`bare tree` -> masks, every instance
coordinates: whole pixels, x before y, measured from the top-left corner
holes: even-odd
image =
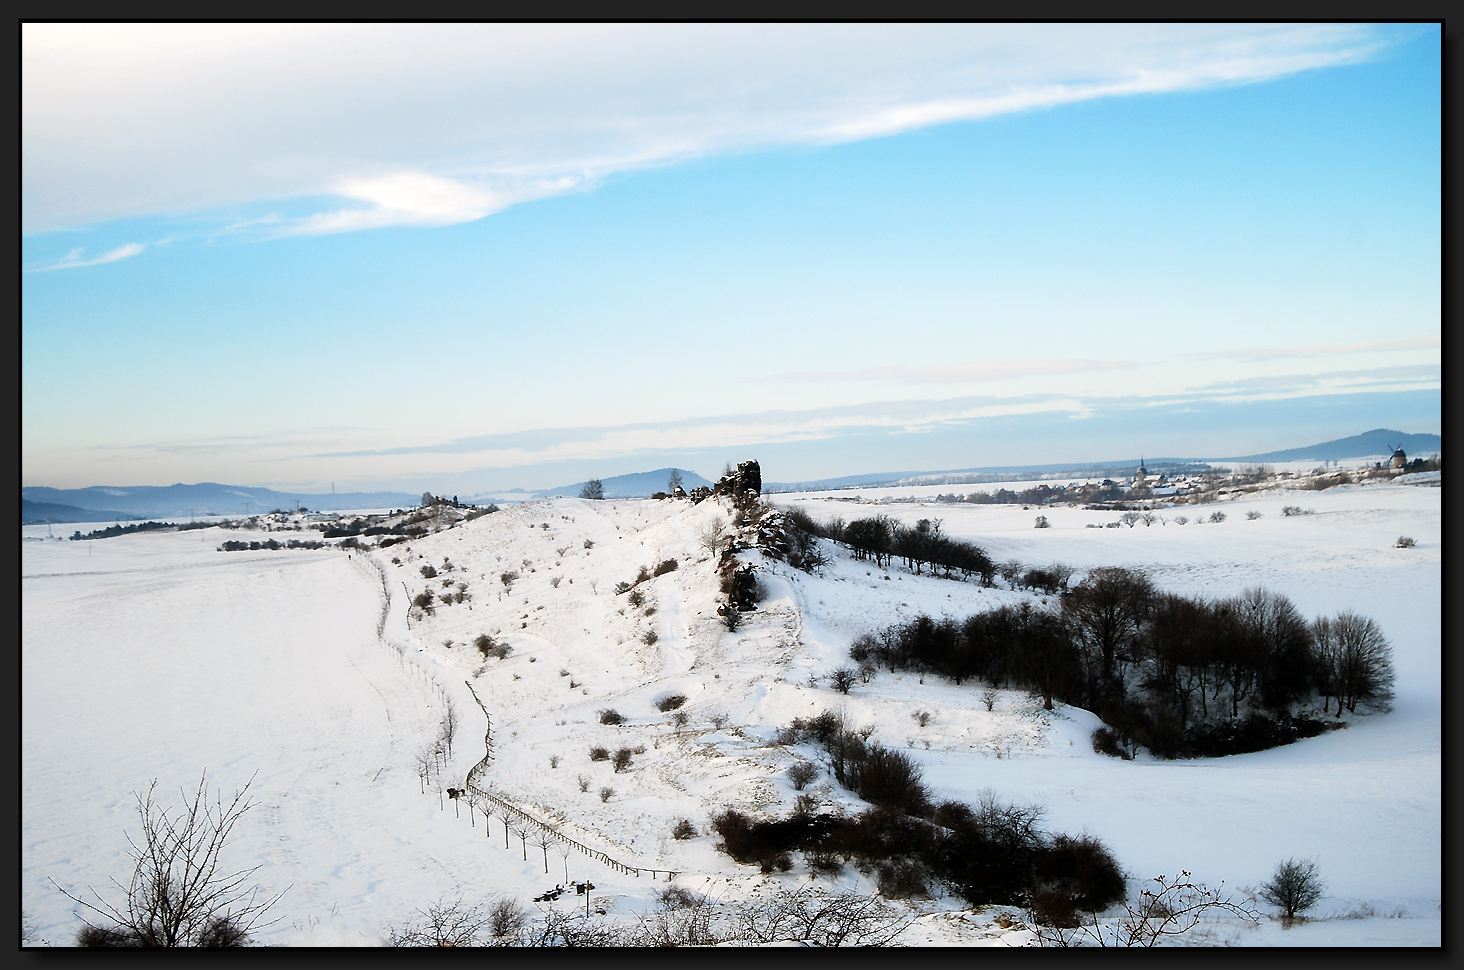
[[[1316,904],[1323,896],[1325,888],[1314,861],[1290,859],[1278,865],[1271,879],[1260,887],[1258,894],[1260,898],[1282,910],[1283,918],[1290,921]]]
[[[1338,697],[1337,716],[1341,716],[1343,705],[1355,713],[1357,702],[1364,699],[1385,703],[1393,696],[1393,686],[1396,676],[1390,645],[1375,622],[1368,618],[1346,611],[1331,619],[1321,617],[1311,626],[1316,645],[1315,652],[1324,694]]]
[[[672,468],[668,481],[668,492],[674,495],[677,489],[682,487],[683,481],[678,469]]]
[[[583,499],[598,500],[602,500],[604,496],[603,483],[598,479],[592,478],[585,483],[580,492],[579,497]]]
[[[698,539],[699,546],[711,557],[719,555],[726,541],[726,537],[724,524],[719,520],[714,520],[699,534]]]
[[[248,943],[261,918],[285,893],[261,899],[259,885],[246,890],[243,885],[260,867],[233,871],[223,868],[220,856],[237,822],[255,803],[246,798],[253,779],[225,806],[217,793],[210,799],[205,771],[192,798],[180,790],[185,807],[174,815],[155,800],[155,779],[144,796],[135,795],[142,831],[140,844],[127,835],[135,865],[129,886],[112,881],[126,896],[120,905],[108,902],[92,889],[95,905],[61,888],[63,894],[114,925],[98,927],[90,923],[77,939],[83,945],[161,947],[240,946]]]
[[[842,694],[847,695],[857,679],[857,671],[846,667],[835,670],[830,676],[833,687]]]

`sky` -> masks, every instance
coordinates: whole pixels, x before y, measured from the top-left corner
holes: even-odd
[[[1441,433],[1441,29],[1436,25],[961,25],[957,26],[22,25],[22,484],[63,488],[210,481],[302,491],[393,489],[459,493],[549,486],[672,465],[715,477],[725,462],[759,458],[767,481],[1150,456],[1223,457],[1295,447],[1380,428]]]

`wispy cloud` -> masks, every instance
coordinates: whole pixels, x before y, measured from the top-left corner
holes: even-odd
[[[25,272],[41,272],[99,265],[119,261],[139,254],[146,249],[146,244],[136,243],[127,243],[91,259],[84,258],[85,247],[77,247],[55,263],[30,269]]]
[[[830,382],[861,382],[878,381],[912,384],[967,383],[989,382],[1032,376],[1046,376],[1129,369],[1139,366],[1134,361],[1104,361],[1100,360],[1035,358],[1009,361],[982,361],[923,366],[891,365],[843,371],[813,371],[782,374],[768,379],[783,381]]]
[[[1302,346],[1279,348],[1257,348],[1217,351],[1187,355],[1199,359],[1222,359],[1252,361],[1260,361],[1278,359],[1315,357],[1335,355],[1432,348],[1441,346],[1441,340],[1437,337],[1361,342],[1342,344]]]
[[[1440,365],[1401,365],[1358,370],[1254,377],[1205,385],[1196,391],[1206,397],[1245,395],[1273,396],[1324,392],[1331,393],[1350,391],[1388,389],[1423,386],[1438,386],[1442,377]]]
[[[338,232],[396,224],[441,225],[477,219],[519,202],[582,188],[611,173],[726,152],[876,138],[936,125],[1100,99],[1249,83],[1367,59],[1391,43],[1398,30],[1357,25],[590,25],[292,25],[25,24],[22,28],[22,223],[28,233],[122,217],[332,195],[363,204],[324,209],[290,231]]]

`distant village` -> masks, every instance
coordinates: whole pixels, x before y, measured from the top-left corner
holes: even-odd
[[[1384,479],[1405,474],[1442,470],[1439,457],[1409,459],[1402,448],[1397,448],[1389,460],[1366,467],[1347,470],[1318,467],[1306,472],[1276,471],[1269,465],[1242,466],[1236,469],[1207,468],[1202,471],[1186,470],[1171,474],[1150,472],[1142,461],[1131,476],[1117,479],[1070,481],[1066,484],[1041,484],[1018,491],[1005,488],[961,494],[938,494],[933,501],[944,503],[1047,505],[1077,505],[1096,510],[1121,510],[1213,502],[1239,494],[1274,488],[1318,490],[1355,482]],[[930,501],[906,497],[886,501]]]

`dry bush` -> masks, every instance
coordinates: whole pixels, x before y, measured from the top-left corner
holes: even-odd
[[[468,947],[482,945],[480,934],[493,924],[492,917],[479,906],[465,907],[460,898],[450,904],[440,900],[424,911],[419,910],[420,919],[409,924],[401,930],[391,929],[388,935],[388,944],[395,947]]]
[[[244,946],[264,915],[284,894],[261,899],[259,886],[244,890],[244,883],[259,867],[234,871],[222,867],[221,855],[236,824],[254,804],[246,798],[253,779],[225,806],[217,793],[211,806],[205,772],[192,797],[183,792],[184,807],[175,814],[154,801],[155,780],[144,797],[135,795],[142,832],[140,844],[127,835],[135,868],[121,904],[108,903],[93,890],[95,905],[61,889],[66,896],[114,925],[105,928],[89,924],[76,941],[83,946],[196,947]]]
[[[807,785],[816,779],[819,773],[818,769],[813,763],[806,761],[799,761],[788,769],[788,776],[796,791],[803,791]]]
[[[676,710],[683,706],[687,702],[687,698],[684,694],[674,693],[673,694],[665,695],[657,699],[654,703],[657,710],[663,713]]]
[[[613,709],[604,709],[597,712],[600,723],[608,725],[618,725],[624,722],[625,718]]]
[[[630,768],[632,763],[633,753],[630,748],[620,748],[616,752],[613,758],[613,764],[615,772],[620,773]]]

